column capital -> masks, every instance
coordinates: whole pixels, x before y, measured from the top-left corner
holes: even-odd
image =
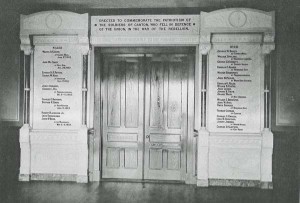
[[[81,45],[80,48],[82,55],[88,55],[90,50],[89,45],[90,44],[84,44],[86,45]]]
[[[275,43],[264,43],[262,46],[262,52],[264,55],[269,54],[275,49]]]
[[[211,44],[209,43],[200,43],[199,48],[200,53],[203,55],[207,55],[211,48]]]
[[[30,40],[29,35],[20,35],[21,45],[20,43],[20,48],[23,52],[24,50],[24,54],[26,55],[30,55],[33,52]]]

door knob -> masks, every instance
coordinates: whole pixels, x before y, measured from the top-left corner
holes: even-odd
[[[151,135],[146,135],[146,139],[147,137],[149,140],[150,136]]]

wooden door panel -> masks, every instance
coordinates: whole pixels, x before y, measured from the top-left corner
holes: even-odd
[[[142,179],[143,161],[143,97],[144,77],[141,65],[143,56],[135,55],[127,55],[109,54],[104,56],[103,97],[103,110],[103,167],[102,178],[121,178]]]
[[[124,159],[124,168],[129,169],[137,169],[138,167],[138,152],[139,154],[138,150],[135,149],[125,148],[124,155],[125,156]]]
[[[130,133],[107,133],[107,141],[110,142],[138,142],[138,134]]]
[[[110,68],[106,71],[108,71],[107,90],[106,88],[107,94],[107,120],[108,126],[120,127],[121,125],[121,78],[122,76],[120,72],[119,67],[122,66],[122,62],[117,62],[111,61],[113,62],[109,62],[108,67]]]
[[[107,148],[106,151],[107,151],[106,156],[107,154],[106,161],[107,159],[106,166],[109,168],[119,168],[120,166],[120,153],[118,148]]]
[[[187,131],[187,74],[189,70],[189,66],[187,66],[187,55],[179,54],[161,54],[159,55],[149,55],[147,63],[146,88],[145,93],[146,97],[145,112],[145,131],[147,139],[145,139],[145,167],[144,169],[145,179],[178,180],[184,180],[186,167],[185,162],[185,142]]]
[[[125,115],[126,113],[125,120],[125,127],[130,127],[135,128],[133,127],[138,127],[139,123],[139,94],[139,86],[137,85],[139,81],[139,68],[137,63],[126,63],[125,87]]]
[[[151,133],[149,139],[150,142],[168,143],[180,143],[181,141],[181,135],[179,134],[161,134]]]
[[[156,170],[163,169],[163,150],[161,149],[150,149],[149,152],[149,165],[150,169],[154,169]]]
[[[189,54],[118,54],[108,53],[103,55],[103,76],[102,80],[103,116],[103,151],[102,178],[109,178],[151,179],[164,180],[185,180],[186,170],[187,111],[187,96],[188,86],[187,77],[191,67],[191,58]]]
[[[167,152],[167,169],[170,170],[179,170],[181,166],[180,159],[181,161],[181,151],[179,150],[170,150],[170,148]]]
[[[164,126],[163,103],[164,104],[164,88],[163,84],[164,76],[164,72],[163,63],[159,62],[154,62],[151,64],[150,71],[150,102],[150,127],[159,128],[163,126]]]
[[[168,72],[168,101],[167,107],[168,109],[167,114],[167,118],[168,128],[180,129],[181,127],[182,106],[182,68],[179,63],[173,62],[172,62],[167,65],[169,65]]]

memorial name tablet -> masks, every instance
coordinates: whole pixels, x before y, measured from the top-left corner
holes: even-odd
[[[37,129],[71,129],[80,126],[81,110],[81,54],[78,47],[70,45],[35,45],[34,62],[34,95],[33,99],[34,103],[33,126]]]
[[[209,60],[210,65],[209,74],[209,101],[210,114],[209,121],[209,127],[212,132],[260,132],[260,116],[261,92],[260,73],[261,69],[260,58],[260,45],[236,43],[238,44],[229,43],[227,44],[215,44],[212,49]]]

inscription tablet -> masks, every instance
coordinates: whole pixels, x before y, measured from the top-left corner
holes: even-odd
[[[79,49],[76,45],[67,45],[36,45],[34,55],[34,73],[33,112],[33,127],[36,129],[72,129],[80,127],[81,113],[81,53]]]
[[[260,48],[259,44],[241,43],[234,43],[218,43],[214,44],[209,56],[209,100],[208,104],[209,108],[208,122],[209,128],[211,132],[248,132],[252,133],[256,132],[260,132],[261,100],[261,78],[260,74],[261,68],[261,63]]]

